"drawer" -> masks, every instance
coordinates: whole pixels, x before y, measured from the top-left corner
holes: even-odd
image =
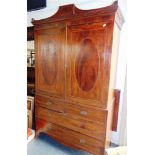
[[[49,110],[45,108],[40,107],[36,107],[36,117],[38,117],[45,120],[50,122],[73,130],[89,136],[103,141],[105,136],[105,124],[102,125],[90,122],[82,121],[70,118],[71,117],[66,117],[68,116],[64,113],[60,113],[53,111]]]
[[[65,103],[59,101],[54,99],[55,98],[40,96],[36,96],[36,101],[35,102],[37,106],[39,106],[49,109],[60,112],[64,112],[65,104]]]
[[[101,148],[103,148],[103,142],[90,137],[79,133],[69,129],[63,127],[52,123],[47,122],[41,119],[38,119],[37,117],[36,122],[37,131],[40,131],[45,133],[49,135],[55,139],[62,143],[73,147],[79,149],[85,150],[92,153],[97,154],[97,152],[101,151]],[[43,125],[40,125],[41,124]]]
[[[65,108],[65,112],[69,115],[74,117],[75,118],[79,118],[89,120],[96,122],[105,123],[107,118],[107,111],[100,109],[88,107],[75,105],[73,104],[68,104],[66,110]]]

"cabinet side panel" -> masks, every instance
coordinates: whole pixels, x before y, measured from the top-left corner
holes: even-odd
[[[108,98],[108,102],[107,111],[108,109],[107,125],[106,142],[106,147],[109,146],[111,136],[112,124],[113,113],[114,101],[114,91],[116,76],[116,71],[118,55],[119,41],[120,35],[120,31],[116,23],[114,23],[113,34],[112,48],[111,63],[110,76],[109,91]]]

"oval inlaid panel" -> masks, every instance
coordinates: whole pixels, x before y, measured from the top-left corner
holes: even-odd
[[[96,81],[98,75],[99,63],[99,58],[97,49],[95,45],[92,41],[92,40],[87,38],[82,41],[79,46],[79,50],[78,54],[76,58],[75,65],[75,72],[77,80],[79,86],[82,90],[87,91],[91,90],[93,88]]]
[[[56,52],[56,48],[54,43],[50,42],[46,42],[48,43],[44,44],[42,51],[42,71],[44,80],[46,83],[51,85],[52,84],[53,84],[56,78],[57,71],[57,67],[56,63],[57,64],[56,60],[57,60]]]

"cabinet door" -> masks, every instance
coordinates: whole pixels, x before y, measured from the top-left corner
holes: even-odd
[[[36,91],[39,92],[45,93],[52,96],[64,98],[65,80],[64,58],[64,51],[66,42],[65,39],[65,28],[55,27],[50,28],[41,30],[36,30],[35,33],[35,38],[36,58]]]
[[[67,99],[72,101],[78,104],[84,104],[96,106],[101,107],[106,107],[108,95],[109,77],[110,60],[111,50],[112,37],[111,32],[112,28],[111,24],[99,23],[93,23],[95,24],[80,25],[76,25],[68,26],[67,33],[68,52],[67,55],[67,63],[68,67],[67,72]]]

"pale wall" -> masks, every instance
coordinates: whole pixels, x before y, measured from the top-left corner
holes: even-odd
[[[34,41],[33,40],[31,41],[27,41],[27,49],[34,49]]]

